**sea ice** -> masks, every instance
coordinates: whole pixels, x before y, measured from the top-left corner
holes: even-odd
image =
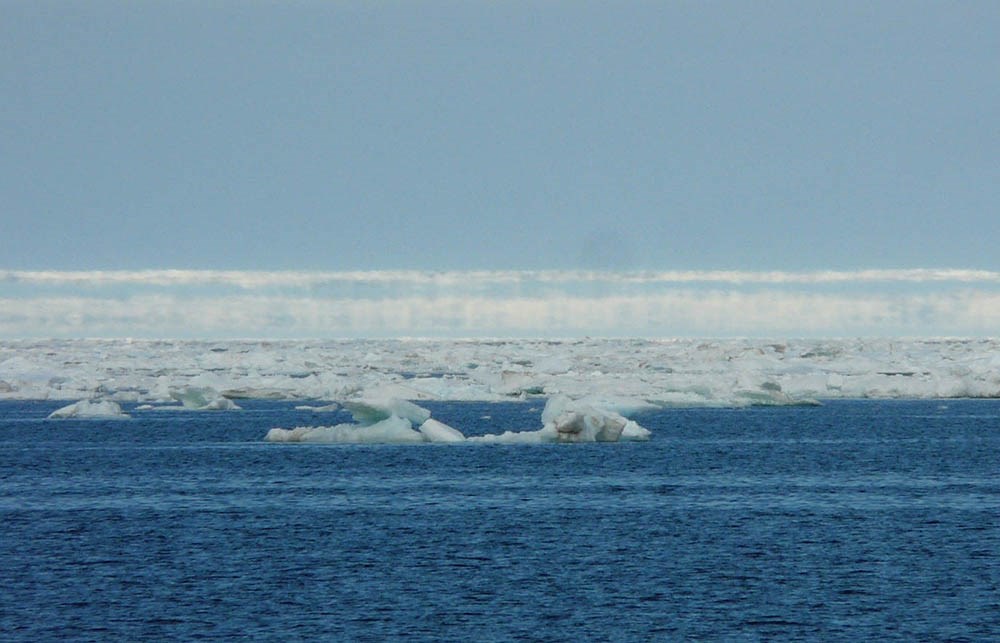
[[[333,426],[307,427],[299,427],[289,430],[274,428],[268,431],[264,439],[270,442],[300,442],[353,444],[372,443],[386,443],[390,444],[409,443],[420,443],[425,441],[425,436],[420,432],[413,430],[409,420],[396,416],[392,416],[370,425],[344,424]]]
[[[237,410],[241,408],[231,400],[219,394],[216,390],[206,387],[188,387],[169,389],[169,396],[182,404],[184,408],[192,410]]]
[[[539,430],[515,432],[508,431],[498,435],[490,434],[468,438],[469,441],[499,444],[605,442],[616,442],[622,439],[631,440],[644,440],[650,437],[650,432],[636,423],[613,411],[598,408],[579,400],[573,400],[564,396],[558,396],[549,399],[540,416],[544,426]],[[629,433],[623,436],[627,428]]]
[[[462,442],[467,438],[459,431],[432,418],[421,424],[418,430],[428,442],[439,443],[449,443]]]
[[[0,399],[110,399],[138,404],[178,401],[188,408],[230,408],[232,398],[261,397],[308,401],[362,398],[419,400],[424,399],[489,401],[564,396],[625,415],[651,407],[798,404],[833,398],[917,398],[1000,397],[1000,339],[897,339],[703,340],[699,339],[464,340],[221,341],[33,340],[0,342]],[[415,427],[424,421],[410,418]]]
[[[549,400],[542,414],[543,428],[534,431],[508,432],[498,435],[473,436],[468,438],[460,431],[431,418],[428,410],[406,401],[393,399],[377,401],[367,400],[347,400],[342,405],[352,413],[357,423],[338,424],[334,426],[298,427],[292,429],[274,428],[268,431],[264,440],[271,442],[368,443],[460,443],[464,442],[504,444],[562,442],[612,442],[620,440],[642,440],[650,438],[649,431],[613,411],[604,410],[563,397],[557,397]],[[419,421],[419,429],[412,429]]]
[[[651,435],[651,431],[641,426],[633,420],[628,420],[623,429],[620,438],[621,441],[644,441],[650,439]]]
[[[409,401],[393,398],[379,400],[371,399],[346,400],[342,402],[343,407],[351,413],[356,422],[362,425],[374,424],[394,416],[406,419],[413,424],[420,425],[431,417],[431,412]]]
[[[554,425],[547,425],[541,429],[532,431],[506,431],[501,434],[488,434],[480,436],[472,436],[467,438],[467,442],[474,443],[497,444],[535,444],[550,443],[558,441],[558,437]]]
[[[52,419],[71,418],[115,418],[126,419],[130,416],[124,412],[119,404],[110,400],[81,400],[81,401],[62,407],[51,413],[48,418]]]
[[[316,413],[334,412],[340,408],[340,405],[336,403],[332,403],[320,406],[304,405],[299,405],[295,406],[296,410],[310,411]]]

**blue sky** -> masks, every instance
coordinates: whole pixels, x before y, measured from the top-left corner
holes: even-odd
[[[0,125],[4,140],[0,164],[0,258],[9,269],[231,268],[236,269],[509,269],[513,268],[826,269],[922,267],[1000,268],[1000,120],[1000,3],[627,2],[47,2],[6,1],[0,9]]]
[[[141,271],[154,269],[347,272],[556,270],[849,272],[836,288],[852,298],[912,296],[912,280],[880,279],[876,288],[857,271],[876,269],[1000,269],[1000,4],[993,2],[275,2],[63,2],[11,0],[0,5],[0,197],[0,270],[12,271],[0,283],[2,336],[37,333],[41,303],[66,294],[16,271]],[[656,297],[713,291],[730,302],[719,319],[740,313],[749,289],[785,297],[789,286],[751,280],[753,286],[735,282],[659,283]],[[985,332],[975,318],[901,325],[882,321],[827,328],[821,332]],[[966,312],[993,300],[993,276],[984,279],[931,281],[935,294],[960,298]],[[686,332],[767,332],[766,318],[752,328],[676,321]],[[172,285],[172,305],[207,294],[203,286]],[[597,325],[598,331],[661,327],[662,314],[645,310],[646,325]],[[98,299],[147,297],[151,290],[112,291],[102,284]],[[832,296],[807,278],[791,288],[798,294]],[[61,334],[97,332],[82,324],[61,327]],[[295,297],[328,297],[299,290],[280,279]],[[579,286],[565,286],[556,296],[578,296]],[[349,331],[365,333],[363,314]],[[70,313],[55,306],[54,323]],[[556,331],[535,320],[535,331]]]

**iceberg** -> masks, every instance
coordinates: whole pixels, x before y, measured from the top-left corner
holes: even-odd
[[[124,412],[119,404],[110,400],[81,400],[81,401],[62,407],[51,413],[47,418],[51,419],[82,418],[103,418],[126,419],[131,417]]]

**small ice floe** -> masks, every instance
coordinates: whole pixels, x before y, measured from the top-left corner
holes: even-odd
[[[109,419],[126,419],[131,417],[124,412],[119,404],[110,400],[81,400],[81,401],[62,407],[51,413],[47,418],[51,419],[82,418]]]
[[[347,400],[342,404],[354,417],[356,423],[344,423],[333,426],[297,427],[292,429],[272,428],[264,438],[270,442],[299,442],[361,444],[366,443],[399,444],[433,442],[462,442],[466,438],[461,432],[438,421],[430,419],[430,411],[405,400],[394,399],[376,400]]]
[[[471,441],[499,444],[549,443],[612,442],[648,440],[651,434],[648,430],[614,411],[598,408],[579,400],[575,400],[562,396],[558,396],[549,399],[541,415],[543,427],[535,431],[505,432],[499,435],[491,434],[467,438]]]
[[[383,420],[367,425],[345,423],[334,426],[300,427],[288,430],[279,428],[274,428],[268,431],[265,440],[271,442],[302,442],[325,443],[360,444],[370,443],[381,444],[387,443],[392,444],[420,443],[426,440],[420,432],[414,430],[409,420],[395,416]]]
[[[467,437],[460,431],[430,417],[430,411],[410,402],[398,399],[345,401],[343,405],[353,416],[356,423],[344,423],[333,426],[298,427],[290,429],[273,428],[265,435],[265,440],[271,442],[351,443],[481,443],[504,444],[606,442],[648,440],[651,434],[648,430],[616,412],[599,408],[565,397],[557,397],[549,400],[542,414],[542,429],[516,432],[509,431],[502,434]]]
[[[341,407],[336,403],[330,403],[330,404],[318,406],[302,405],[294,406],[295,410],[306,411],[317,413],[335,412]]]

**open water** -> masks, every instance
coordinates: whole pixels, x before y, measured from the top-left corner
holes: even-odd
[[[0,402],[0,640],[303,639],[346,640],[749,640],[798,639],[997,640],[1000,635],[1000,400],[938,402],[832,402],[818,408],[687,409],[661,411],[636,418],[654,434],[648,443],[560,445],[292,445],[263,443],[267,428],[342,422],[342,417],[310,414],[283,402],[250,402],[239,412],[139,411],[129,421],[45,420],[60,403]],[[539,428],[541,403],[426,403],[436,418],[470,434]]]

